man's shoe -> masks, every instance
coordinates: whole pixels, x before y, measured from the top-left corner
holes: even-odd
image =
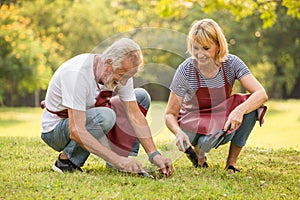
[[[60,159],[60,155],[59,154],[58,158],[55,163],[52,167],[52,170],[60,173],[68,172],[72,172],[77,171],[83,172],[83,170],[79,167],[74,164],[69,160],[64,160]]]

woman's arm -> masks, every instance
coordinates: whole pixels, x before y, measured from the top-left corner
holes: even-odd
[[[187,144],[185,145],[191,146],[191,144],[187,135],[181,130],[179,125],[178,122],[178,116],[181,106],[182,100],[183,102],[183,97],[178,96],[173,92],[171,92],[169,98],[167,106],[165,113],[165,121],[166,125],[171,132],[176,136],[176,144],[180,151],[185,151],[184,141]]]
[[[227,121],[225,124],[224,129],[225,130],[228,125],[231,124],[231,130],[234,129],[242,123],[243,117],[244,115],[249,113],[254,110],[255,110],[261,106],[265,102],[269,99],[264,88],[252,74],[248,74],[240,79],[240,82],[243,87],[251,94],[249,98],[244,102],[238,106],[231,112]]]

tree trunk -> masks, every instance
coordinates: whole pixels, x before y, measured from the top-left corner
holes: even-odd
[[[300,96],[300,76],[299,74],[296,80],[296,83],[293,88],[288,98],[298,98],[299,100]]]

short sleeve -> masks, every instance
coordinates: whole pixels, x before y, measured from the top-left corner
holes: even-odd
[[[181,64],[180,64],[175,73],[169,89],[177,95],[182,97],[186,95],[190,89],[191,89],[188,81],[191,67],[191,63],[186,60],[186,61]]]
[[[74,109],[84,111],[86,110],[86,99],[88,95],[89,90],[88,89],[88,84],[86,78],[84,74],[73,71],[67,71],[69,72],[65,73],[61,76],[61,80],[62,104],[63,106]]]
[[[133,78],[129,78],[125,86],[121,85],[118,86],[116,92],[117,90],[117,93],[122,101],[135,101],[136,99],[136,97],[134,91]]]
[[[231,67],[233,68],[235,75],[235,77],[239,80],[244,76],[251,73],[249,69],[245,63],[238,57],[237,56],[233,56],[232,63],[231,62]]]

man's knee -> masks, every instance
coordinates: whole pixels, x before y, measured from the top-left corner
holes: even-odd
[[[103,111],[102,109],[103,115],[102,113],[103,119],[103,121],[101,122],[105,128],[106,129],[106,133],[110,131],[108,130],[111,130],[115,124],[116,120],[116,114],[112,109],[104,107]]]
[[[151,98],[149,94],[145,89],[141,88],[136,88],[134,91],[135,93],[138,104],[139,104],[144,107],[144,108],[149,109],[151,100]]]
[[[94,129],[98,127],[102,130],[104,134],[106,134],[112,129],[115,124],[116,120],[116,116],[115,112],[111,109],[106,107],[97,107],[87,111],[87,129]]]

